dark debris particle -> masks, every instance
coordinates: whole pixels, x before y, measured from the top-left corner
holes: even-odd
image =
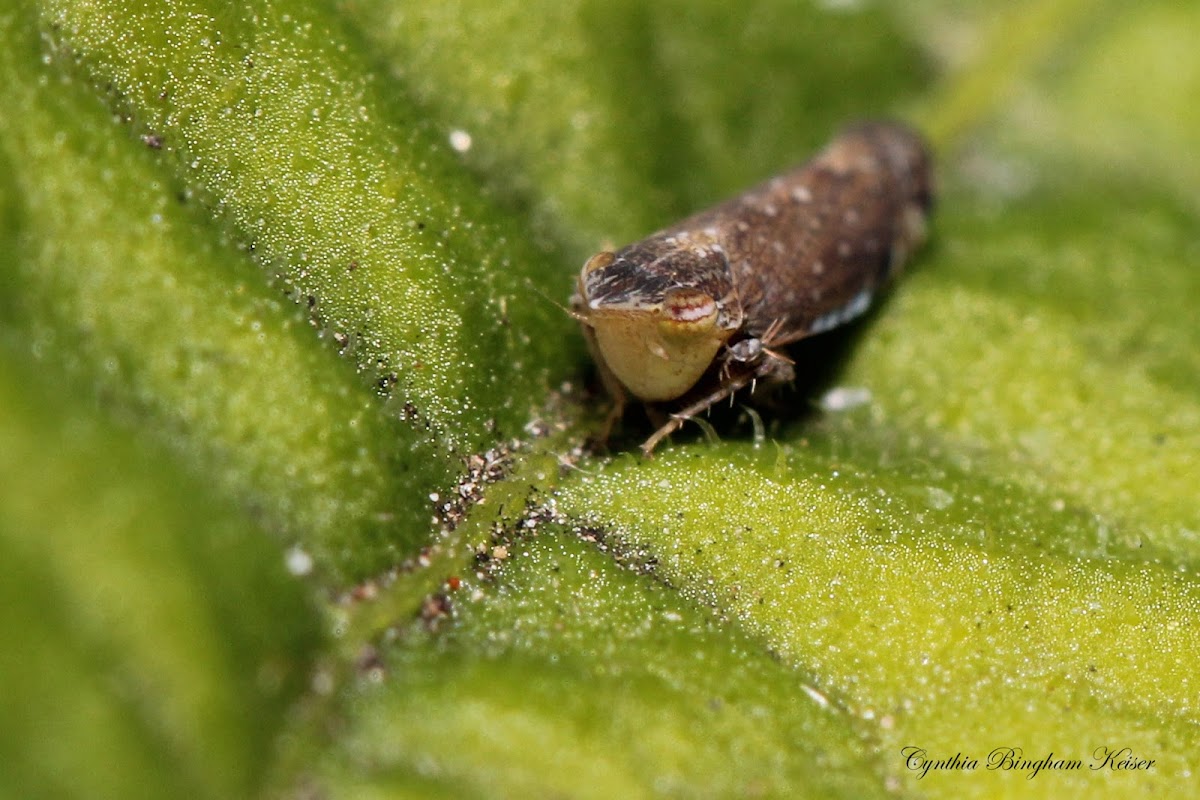
[[[355,602],[361,602],[373,600],[378,594],[378,583],[374,580],[370,580],[354,586],[350,591],[349,599]]]
[[[355,660],[355,668],[360,675],[365,675],[377,671],[382,671],[384,666],[380,652],[375,646],[368,644],[363,646]]]
[[[430,495],[430,500],[434,503],[435,521],[447,533],[453,531],[465,519],[470,508],[482,501],[486,486],[502,479],[511,467],[512,446],[500,445],[481,454],[472,454],[465,459],[466,471],[447,498],[436,492]]]
[[[162,149],[164,142],[163,138],[157,134],[146,134],[141,137],[141,141],[148,147],[155,150],[159,150]]]
[[[453,605],[448,595],[438,592],[427,596],[424,600],[420,610],[420,618],[428,631],[435,632],[444,621],[453,615]]]
[[[374,601],[382,591],[394,583],[401,574],[401,567],[395,567],[381,574],[366,580],[349,588],[336,599],[341,606],[347,606]]]
[[[376,384],[378,393],[382,396],[388,395],[398,382],[398,376],[395,372],[391,372],[382,376],[378,379]],[[407,417],[408,408],[406,406],[405,410],[405,416]],[[405,405],[411,408],[411,403]],[[415,406],[413,410],[415,413]]]
[[[484,502],[486,486],[506,478],[511,470],[514,453],[526,449],[529,445],[516,437],[481,453],[472,454],[463,459],[464,470],[458,482],[448,491],[434,492],[429,495],[433,513],[432,521],[440,534],[430,545],[385,573],[350,589],[337,599],[342,605],[349,605],[372,600],[402,575],[429,568],[435,562],[446,538],[465,520],[472,507]],[[470,542],[473,558],[472,576],[481,581],[492,580],[505,561],[521,553],[520,540],[535,535],[543,524],[552,523],[566,528],[571,522],[557,511],[556,500],[551,497],[539,503],[531,503],[509,528],[498,522],[483,542]],[[429,631],[437,631],[444,619],[453,618],[453,607],[449,595],[463,588],[466,583],[462,577],[452,574],[439,577],[442,590],[429,595],[423,600],[417,616]],[[552,414],[553,422],[535,421],[525,428],[533,435],[540,436],[565,430],[567,423],[561,414]],[[581,445],[559,457],[560,469],[569,470],[585,453]],[[401,414],[405,420],[418,422],[421,418],[419,410],[413,403],[404,401]],[[396,373],[388,373],[378,380],[379,389],[393,385],[397,379]],[[480,588],[474,587],[471,600],[479,594]],[[571,385],[564,385],[563,392],[572,391]]]
[[[544,421],[540,419],[536,419],[525,425],[524,431],[535,438],[541,438],[549,434],[551,430],[548,424]]]

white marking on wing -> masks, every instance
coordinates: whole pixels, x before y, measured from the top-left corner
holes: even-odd
[[[863,290],[856,295],[844,306],[827,313],[817,318],[809,327],[809,332],[815,334],[822,333],[840,326],[865,313],[870,306],[873,295],[872,290]]]

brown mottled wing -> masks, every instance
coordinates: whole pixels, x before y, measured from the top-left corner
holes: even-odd
[[[795,170],[768,181],[715,208],[692,217],[664,232],[713,230],[729,261],[731,273],[745,316],[745,331],[759,337],[774,324],[778,326],[769,344],[780,345],[833,328],[865,312],[873,296],[901,266],[923,236],[925,218],[931,204],[930,160],[922,140],[907,127],[893,123],[872,123],[846,131],[809,162]]]
[[[667,291],[683,287],[696,288],[719,302],[734,293],[731,273],[723,253],[712,247],[708,238],[698,231],[680,231],[675,235],[659,233],[617,251],[608,265],[587,275],[585,290],[590,301],[611,307],[633,307],[660,304]],[[725,328],[735,328],[741,325],[740,307],[726,308],[722,303],[719,324]]]

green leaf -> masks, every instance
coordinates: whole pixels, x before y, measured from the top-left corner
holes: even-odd
[[[1200,140],[1196,5],[1033,0],[1018,4],[785,2],[433,3],[172,0],[139,4],[44,0],[0,13],[0,629],[11,644],[0,658],[0,796],[830,796],[1187,795],[1195,782],[1200,532],[1200,334],[1193,322]],[[609,458],[580,448],[605,412],[603,399],[583,393],[588,360],[565,306],[578,265],[596,249],[632,240],[799,160],[853,118],[901,114],[931,136],[942,182],[931,244],[868,320],[796,349],[803,376],[775,408],[714,413],[715,441],[685,428],[650,461],[621,453],[649,432],[631,413]],[[1102,748],[1129,748],[1149,769],[1091,769]],[[902,748],[975,766],[920,771]],[[986,762],[995,748],[1019,748],[1026,765]]]
[[[170,463],[158,450],[137,443],[84,409],[57,383],[25,366],[4,343],[5,369],[0,378],[0,477],[6,500],[0,508],[0,625],[5,641],[0,660],[5,692],[0,693],[0,796],[22,797],[246,796],[264,784],[278,735],[303,690],[321,639],[313,605],[304,588],[286,573],[279,550],[221,498]]]
[[[75,54],[81,76],[108,91],[139,132],[162,143],[164,165],[183,181],[202,189],[204,201],[223,213],[231,232],[310,314],[357,366],[410,403],[447,449],[477,449],[493,431],[516,434],[552,378],[561,377],[573,350],[549,345],[568,328],[569,319],[549,303],[528,301],[530,276],[543,275],[554,262],[507,219],[492,212],[420,108],[383,86],[359,54],[359,38],[327,9],[296,2],[254,2],[233,13],[218,4],[198,0],[131,7],[124,3],[47,2],[44,17],[60,44],[54,56],[65,61]],[[130,29],[139,31],[136,44],[126,37]]]
[[[346,756],[329,780],[366,797],[373,791],[421,793],[432,791],[423,781],[436,777],[436,793],[476,796],[558,794],[581,797],[781,795],[823,797],[883,796],[868,749],[842,716],[823,707],[824,699],[753,641],[727,628],[720,619],[686,602],[656,580],[625,571],[573,535],[547,530],[511,546],[512,565],[476,599],[464,599],[452,630],[431,642],[418,630],[405,631],[406,646],[393,651],[385,669],[368,676],[347,698],[358,725],[341,744]]]
[[[369,0],[345,6],[373,46],[417,98],[450,124],[473,135],[468,160],[501,194],[516,194],[532,207],[535,224],[548,226],[572,242],[580,264],[604,239],[631,240],[698,208],[805,157],[828,136],[830,128],[854,117],[887,110],[919,86],[928,72],[912,41],[897,35],[892,17],[877,8],[846,16],[816,13],[808,5],[758,0],[742,5],[735,14],[722,2],[450,2],[417,6]]]

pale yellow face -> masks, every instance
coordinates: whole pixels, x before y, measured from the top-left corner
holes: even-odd
[[[602,253],[586,263],[580,277],[580,317],[591,330],[596,345],[607,367],[630,392],[643,401],[665,401],[677,398],[693,387],[709,367],[732,332],[718,326],[718,301],[700,290],[685,288],[670,289],[660,300],[654,302],[638,299],[618,305],[589,303],[584,290],[584,278],[588,271],[606,265],[612,254]]]

